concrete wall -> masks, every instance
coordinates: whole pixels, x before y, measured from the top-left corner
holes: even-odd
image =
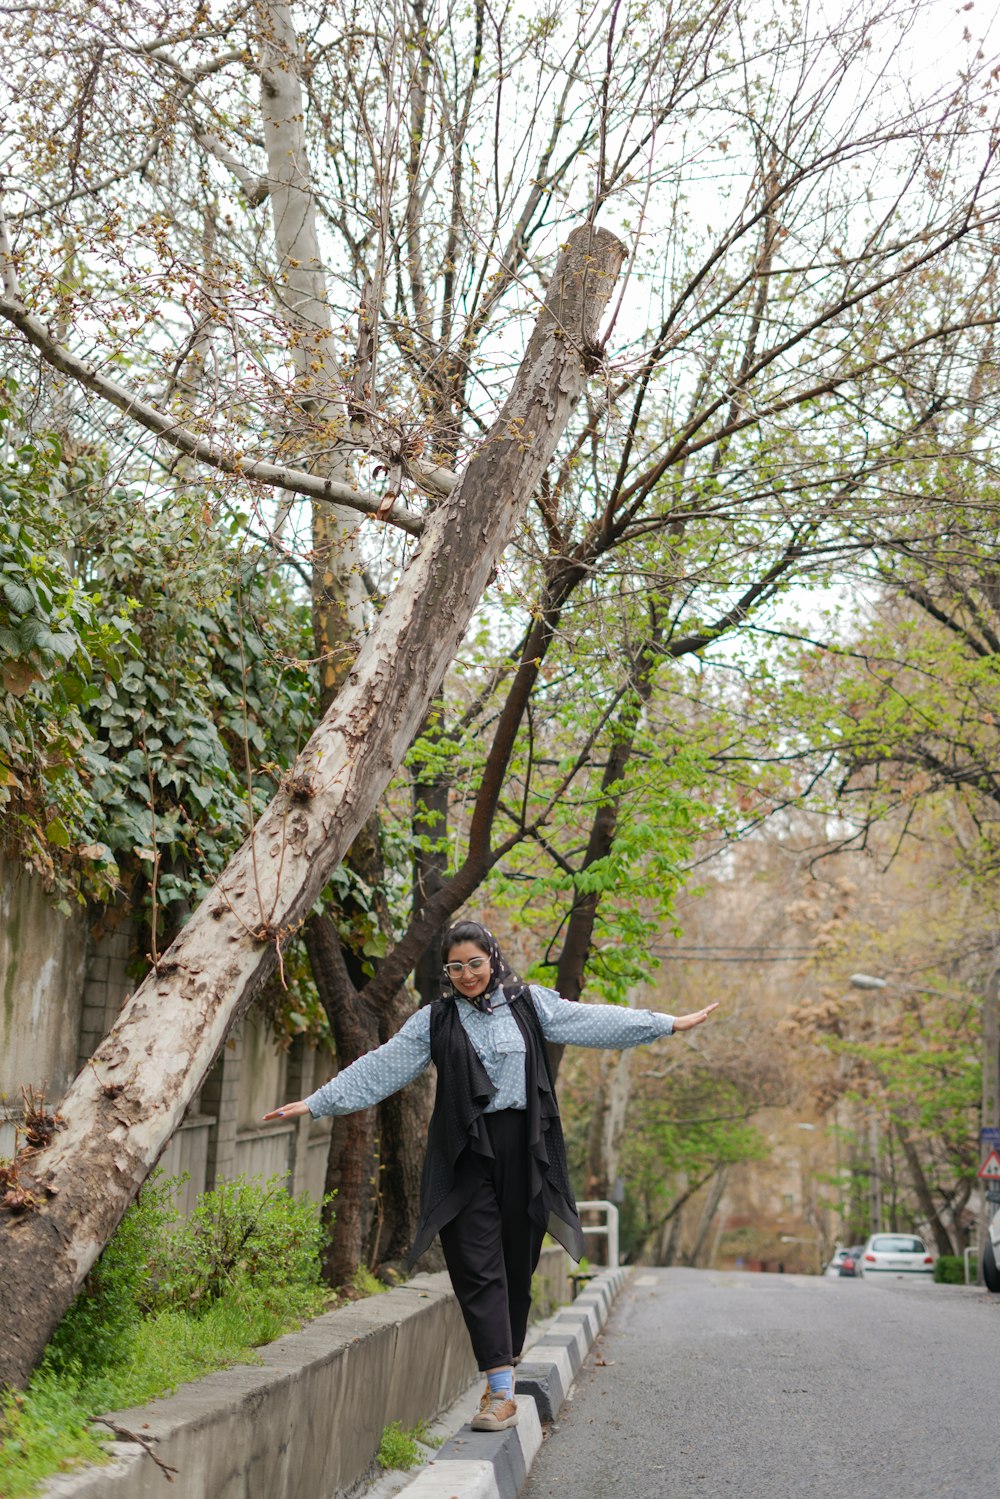
[[[458,1304],[444,1273],[417,1276],[401,1287],[329,1313],[260,1350],[261,1364],[220,1371],[147,1405],[110,1415],[119,1429],[153,1443],[158,1458],[176,1470],[172,1491],[181,1499],[343,1499],[372,1474],[382,1431],[393,1420],[408,1428],[430,1420],[455,1401],[478,1375]],[[166,1479],[143,1447],[125,1437],[110,1446],[116,1460],[104,1467],[88,1467],[49,1480],[40,1499],[161,1499]],[[567,1254],[559,1247],[544,1250],[539,1272],[548,1285],[567,1284]]]
[[[66,917],[57,913],[38,880],[22,875],[9,862],[0,860],[0,1095],[10,1107],[19,1107],[22,1084],[44,1090],[49,1098],[60,1098],[77,1070],[88,944],[87,924],[82,912]],[[9,1154],[13,1144],[13,1126],[0,1122],[0,1154]]]
[[[304,1328],[260,1350],[261,1364],[220,1371],[145,1406],[111,1414],[117,1426],[155,1443],[156,1457],[176,1470],[172,1492],[185,1499],[329,1499],[351,1493],[371,1471],[383,1429],[394,1420],[409,1428],[448,1407],[476,1377],[476,1367],[460,1312],[445,1274],[419,1276],[402,1287],[317,1318]],[[152,1499],[164,1492],[164,1475],[140,1447],[125,1440],[115,1443],[116,1463],[107,1467],[92,1467],[49,1480],[42,1499]]]
[[[574,1298],[574,1287],[570,1277],[572,1265],[567,1252],[556,1243],[543,1247],[532,1286],[533,1316],[546,1317],[558,1307],[570,1303]]]
[[[19,872],[10,862],[0,861],[0,1094],[12,1111],[20,1108],[22,1085],[44,1092],[49,1107],[57,1107],[74,1077],[109,1031],[134,984],[128,969],[133,952],[130,921],[105,918],[95,928],[83,907],[67,916],[58,913],[37,878]],[[189,1211],[200,1193],[237,1176],[286,1176],[291,1191],[322,1197],[331,1122],[302,1119],[279,1127],[261,1125],[261,1115],[279,1102],[304,1096],[335,1070],[331,1056],[312,1052],[299,1040],[285,1053],[275,1046],[261,1017],[253,1011],[232,1035],[159,1162],[166,1175],[189,1177],[178,1193],[182,1209]],[[0,1156],[13,1153],[15,1125],[0,1118]]]

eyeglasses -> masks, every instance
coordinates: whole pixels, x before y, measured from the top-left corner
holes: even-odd
[[[466,963],[455,961],[444,963],[445,970],[449,977],[453,979],[459,976],[467,968],[473,976],[478,976],[489,964],[489,959],[485,957],[476,957]]]

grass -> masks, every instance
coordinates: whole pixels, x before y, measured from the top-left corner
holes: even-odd
[[[205,1373],[237,1363],[257,1361],[256,1346],[299,1324],[297,1319],[287,1319],[220,1301],[196,1321],[175,1310],[165,1310],[141,1322],[123,1360],[101,1374],[87,1375],[80,1366],[65,1366],[57,1372],[43,1365],[23,1395],[7,1395],[0,1406],[0,1492],[4,1499],[25,1499],[47,1477],[80,1464],[108,1461],[100,1429],[89,1424],[102,1413],[143,1403]]]
[[[7,1499],[19,1499],[34,1494],[45,1479],[81,1463],[106,1461],[107,1457],[94,1430],[90,1426],[91,1410],[76,1390],[52,1375],[36,1375],[25,1395],[6,1394],[0,1402],[0,1493]]]

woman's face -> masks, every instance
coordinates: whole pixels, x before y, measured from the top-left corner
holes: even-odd
[[[466,941],[455,944],[448,950],[445,966],[452,983],[460,993],[471,998],[484,993],[489,986],[491,969],[489,956],[475,943]]]

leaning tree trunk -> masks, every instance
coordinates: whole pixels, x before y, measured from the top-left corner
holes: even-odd
[[[693,1267],[698,1265],[711,1229],[719,1210],[726,1187],[729,1167],[721,1166],[718,1171],[710,1189],[707,1199],[703,1207],[694,1241],[684,1261],[689,1266]]]
[[[0,1216],[0,1384],[24,1385],[49,1337],[177,1126],[233,1025],[276,964],[283,943],[296,933],[399,765],[450,663],[497,561],[524,512],[583,386],[598,324],[624,257],[624,248],[610,232],[583,226],[572,232],[558,263],[508,401],[453,492],[430,516],[419,547],[353,665],[348,682],[302,752],[265,814],[171,947],[128,1002],[111,1032],[73,1084],[62,1105],[65,1126],[44,1150],[19,1157],[16,1170],[33,1200],[25,1210]]]

